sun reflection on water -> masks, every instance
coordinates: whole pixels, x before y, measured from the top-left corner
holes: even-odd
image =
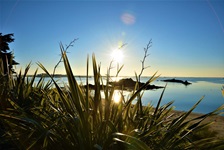
[[[119,103],[121,100],[121,93],[118,91],[114,91],[113,98],[113,99],[115,103]]]

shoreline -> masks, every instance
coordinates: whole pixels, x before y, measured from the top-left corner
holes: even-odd
[[[213,131],[217,132],[217,137],[224,138],[224,116],[217,115],[213,115],[206,118],[206,119],[201,122],[204,123],[212,122],[212,123],[209,127],[210,130]],[[201,113],[196,113],[192,112],[187,118],[186,120],[188,120],[199,117],[200,116],[205,115]],[[174,117],[179,116],[184,113],[186,112],[183,111],[173,110],[170,112],[174,114]]]

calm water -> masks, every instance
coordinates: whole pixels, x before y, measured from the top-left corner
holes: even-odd
[[[167,88],[166,89],[163,97],[162,104],[162,105],[167,103],[171,101],[174,101],[175,110],[186,111],[190,109],[196,102],[204,96],[203,100],[194,111],[194,112],[201,113],[207,113],[214,110],[215,109],[224,104],[224,96],[223,98],[221,91],[223,85],[224,87],[224,78],[177,78],[175,79],[186,80],[192,83],[191,85],[186,86],[182,84],[178,83],[167,83]],[[144,92],[143,99],[143,104],[146,105],[149,103],[153,104],[154,106],[156,105],[161,94],[163,89],[159,89],[155,90],[148,90]],[[151,84],[154,84],[160,86],[165,86],[166,84],[165,82],[164,82],[160,80],[167,79],[169,78],[160,77],[155,81]],[[86,81],[86,79],[84,78],[80,78],[76,77],[76,78],[79,83],[83,82],[84,85]],[[67,80],[64,76],[63,78],[58,78],[58,79],[61,84],[61,80],[64,84],[67,84]],[[143,77],[140,82],[145,82],[150,78]],[[89,83],[94,83],[93,78],[89,78]]]
[[[169,102],[174,100],[174,102],[173,106],[175,106],[175,110],[187,111],[188,110],[200,99],[201,99],[203,95],[204,97],[202,101],[197,107],[194,111],[194,112],[201,113],[207,113],[214,110],[215,109],[224,104],[224,98],[222,95],[221,91],[222,87],[224,84],[224,79],[222,78],[177,78],[185,81],[186,80],[192,83],[191,85],[186,86],[182,84],[176,83],[168,83],[163,98],[162,104],[165,104]],[[143,102],[145,105],[150,102],[154,104],[156,104],[159,98],[162,91],[162,89],[157,90],[144,92],[146,93],[145,94],[143,98]],[[164,85],[167,84],[161,81],[160,80],[165,78],[161,78],[153,83],[156,85]]]

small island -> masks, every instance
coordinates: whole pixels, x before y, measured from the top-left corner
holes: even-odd
[[[169,82],[180,83],[185,85],[186,86],[191,84],[193,83],[191,83],[186,80],[184,81],[173,78],[174,79],[170,79],[162,80],[160,81]]]
[[[135,86],[137,82],[135,81],[131,78],[125,78],[118,81],[110,82],[109,83],[110,85],[114,85],[116,88],[126,90],[134,90]],[[146,86],[145,90],[151,90],[156,89],[163,88],[165,87],[153,85],[148,84],[150,85]],[[146,83],[138,82],[139,86],[140,87],[144,85]]]
[[[134,89],[136,85],[136,81],[132,80],[134,79],[128,78],[124,78],[126,79],[122,79],[118,81],[109,82],[110,85],[106,86],[107,85],[102,85],[101,83],[100,88],[101,90],[108,87],[111,88],[114,86],[116,90],[125,90],[129,91],[130,90],[134,90]],[[145,90],[152,90],[156,89],[165,88],[161,86],[151,85],[150,84],[146,86]],[[91,84],[88,84],[88,88],[93,90],[94,88],[95,90],[95,85]],[[144,85],[146,83],[139,82],[139,85],[140,87]],[[82,86],[85,88],[87,88],[87,85]]]

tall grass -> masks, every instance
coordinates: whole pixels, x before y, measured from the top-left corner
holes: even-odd
[[[100,73],[100,68],[97,64],[95,55],[92,56],[92,61],[95,85],[92,92],[88,86],[89,66],[89,58],[87,62],[86,88],[78,84],[73,73],[63,45],[61,43],[60,47],[69,85],[64,88],[60,87],[53,77],[40,62],[39,65],[52,80],[45,84],[42,77],[37,84],[34,84],[37,72],[35,72],[32,78],[28,80],[27,75],[30,65],[28,65],[23,76],[20,71],[16,78],[0,79],[7,82],[1,85],[1,100],[0,121],[2,128],[1,133],[2,147],[10,147],[16,149],[72,149],[88,150],[95,149],[101,150],[124,149],[136,149],[140,150],[153,149],[157,150],[162,149],[223,149],[224,145],[221,140],[214,137],[208,138],[193,138],[193,134],[209,125],[200,123],[207,117],[217,114],[223,107],[223,106],[212,112],[190,120],[185,120],[199,104],[202,99],[197,102],[189,111],[177,117],[172,116],[173,102],[160,106],[165,89],[163,90],[155,108],[150,105],[143,107],[141,115],[139,115],[139,102],[146,86],[159,77],[155,74],[142,86],[133,90],[131,96],[125,99],[120,90],[121,98],[119,103],[115,103],[113,99],[116,87],[109,85],[110,78],[110,70],[108,70],[105,86],[102,87],[103,81],[102,77]],[[135,99],[137,104],[132,104]],[[120,68],[117,74],[119,74]]]
[[[224,98],[224,85],[221,90],[222,91],[222,95]]]

